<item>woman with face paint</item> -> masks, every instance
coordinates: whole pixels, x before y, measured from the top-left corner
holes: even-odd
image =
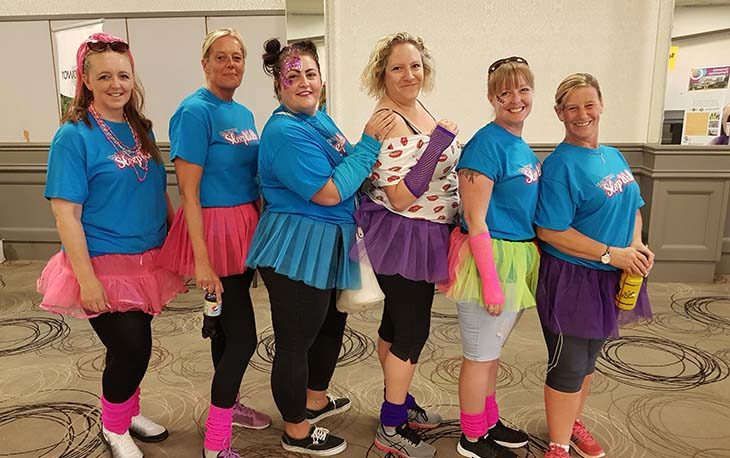
[[[522,136],[525,121],[532,109],[534,77],[525,59],[514,56],[495,61],[489,68],[487,79],[487,98],[495,111],[495,120],[482,127],[467,144],[457,167],[463,212],[462,225],[451,233],[449,257],[449,282],[444,288],[448,296],[456,300],[464,353],[459,380],[460,415],[462,434],[456,450],[463,456],[475,458],[518,456],[508,449],[525,446],[528,440],[527,433],[505,426],[500,420],[496,394],[497,371],[502,348],[524,309],[534,307],[539,258],[533,226],[541,168],[540,162]]]
[[[442,422],[440,414],[421,408],[409,391],[415,368],[430,331],[430,316],[436,282],[447,280],[447,256],[449,225],[454,222],[459,207],[456,176],[454,168],[460,152],[455,139],[458,130],[455,124],[446,120],[437,121],[417,98],[423,90],[428,92],[433,86],[435,76],[431,55],[421,38],[402,32],[383,37],[377,43],[361,76],[365,90],[377,100],[374,112],[387,108],[397,114],[395,127],[384,141],[370,179],[371,185],[356,214],[359,226],[363,228],[365,248],[385,297],[384,309],[378,333],[378,355],[384,377],[384,398],[380,412],[380,425],[375,433],[374,443],[379,449],[405,457],[431,458],[435,453],[435,448],[421,439],[413,428],[435,428]]]
[[[314,425],[320,420],[351,408],[350,399],[335,397],[326,393],[341,349],[346,317],[335,308],[337,289],[359,287],[358,264],[348,259],[347,253],[354,236],[354,196],[375,162],[380,144],[378,139],[387,135],[394,121],[392,113],[382,111],[372,116],[359,143],[353,147],[326,113],[317,110],[322,84],[316,48],[311,41],[297,42],[284,48],[276,38],[265,43],[264,70],[274,78],[274,88],[281,105],[276,109],[263,130],[259,158],[260,183],[266,205],[252,243],[247,263],[250,268],[258,268],[269,292],[276,347],[271,379],[273,397],[286,425],[280,442],[286,451],[325,456],[341,453],[347,442]]]
[[[642,241],[642,221],[639,209],[643,204],[639,188],[623,155],[616,149],[599,144],[598,137],[603,101],[598,81],[590,74],[578,73],[568,76],[559,84],[555,97],[555,111],[565,127],[565,138],[545,160],[535,222],[542,249],[537,299],[537,306],[548,351],[548,365],[544,393],[550,444],[544,458],[568,458],[570,445],[584,458],[599,458],[606,454],[580,419],[590,389],[597,356],[607,338],[618,336],[618,325],[652,316],[644,281],[634,309],[630,311],[619,310],[615,301],[622,271],[634,275],[647,276],[654,263],[654,255]]]
[[[182,201],[161,255],[161,264],[187,277],[195,277],[197,286],[207,293],[213,293],[223,309],[217,318],[205,317],[202,337],[210,337],[212,358],[215,370],[211,387],[211,401],[207,419],[203,454],[204,458],[238,456],[230,447],[232,424],[256,430],[270,426],[270,416],[239,403],[238,392],[244,372],[257,344],[255,318],[249,290],[255,270],[245,268],[245,260],[259,216],[259,192],[256,178],[259,142],[253,115],[250,110],[233,99],[236,90],[241,84],[245,68],[246,49],[239,33],[228,27],[210,33],[204,38],[201,63],[205,74],[205,85],[183,100],[170,121],[171,158],[174,162]]]
[[[154,265],[173,215],[166,191],[166,176],[160,153],[151,130],[152,123],[142,115],[143,95],[135,77],[133,60],[128,44],[118,37],[98,32],[82,42],[77,53],[76,93],[50,146],[45,197],[50,199],[63,249],[51,258],[38,281],[38,291],[44,295],[40,306],[49,311],[87,319],[106,349],[106,364],[103,372],[101,404],[102,436],[114,458],[138,458],[143,456],[132,437],[144,442],[160,442],[169,435],[166,429],[140,414],[140,384],[146,372],[152,350],[151,321],[176,294],[186,290],[182,278]]]

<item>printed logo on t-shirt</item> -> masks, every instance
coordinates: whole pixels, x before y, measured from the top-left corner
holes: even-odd
[[[604,191],[609,198],[617,194],[622,193],[625,187],[631,183],[635,182],[635,178],[629,169],[625,169],[617,174],[610,174],[597,183],[597,186]]]
[[[145,152],[139,150],[134,154],[120,152],[116,152],[115,154],[106,157],[115,163],[120,170],[128,167],[137,167],[146,171],[148,164],[148,162],[151,157],[151,155]]]
[[[542,163],[538,162],[534,164],[529,164],[521,167],[518,171],[524,175],[526,184],[533,184],[538,182],[540,177],[542,173]]]
[[[332,146],[342,155],[347,151],[345,147],[348,141],[341,133],[337,133],[332,137],[331,137],[329,141]]]
[[[234,145],[239,144],[244,144],[248,145],[252,143],[258,143],[258,136],[253,130],[247,129],[239,132],[238,128],[229,128],[218,133],[222,138],[229,143]]]

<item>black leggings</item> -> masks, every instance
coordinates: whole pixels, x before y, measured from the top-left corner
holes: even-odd
[[[220,278],[224,291],[222,295],[222,310],[220,318],[220,331],[211,340],[211,352],[215,370],[211,388],[211,403],[217,407],[226,409],[232,407],[236,401],[241,382],[246,368],[256,348],[257,340],[255,318],[249,290],[255,273],[254,269],[247,269],[244,273]]]
[[[90,324],[106,348],[106,364],[102,378],[102,389],[104,397],[112,403],[123,403],[131,397],[139,386],[146,372],[150,358],[152,346],[151,327],[152,316],[140,311],[131,311],[127,312],[104,313],[97,317],[89,319]]]
[[[585,376],[593,374],[596,361],[606,339],[588,339],[560,334],[554,334],[543,326],[543,332],[548,351],[548,363],[546,379],[546,385],[557,391],[567,393],[577,393],[581,389]]]
[[[306,419],[306,390],[325,391],[328,387],[336,365],[342,343],[347,314],[336,311],[336,290],[324,290],[312,287],[277,273],[272,268],[260,268],[259,270],[269,293],[272,321],[275,337],[275,353],[271,377],[271,384],[274,400],[285,422],[300,423]]]
[[[390,352],[403,361],[409,361],[413,364],[417,363],[421,352],[429,336],[431,312],[434,295],[434,284],[423,281],[415,281],[407,279],[399,275],[384,275],[376,274],[379,284],[385,295],[385,302],[380,326],[378,332],[381,339],[391,344]]]

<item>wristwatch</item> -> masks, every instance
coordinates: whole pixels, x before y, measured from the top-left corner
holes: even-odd
[[[602,263],[608,265],[611,261],[610,246],[607,245],[606,248],[605,252],[603,254],[600,259]]]

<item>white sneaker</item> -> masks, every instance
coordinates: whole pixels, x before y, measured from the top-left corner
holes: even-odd
[[[143,454],[139,449],[130,435],[128,431],[120,435],[107,430],[106,428],[102,428],[102,438],[110,450],[113,458],[143,458]]]
[[[142,414],[132,417],[131,424],[129,428],[129,432],[134,438],[143,442],[153,443],[165,440],[169,435],[167,429],[144,416]]]

